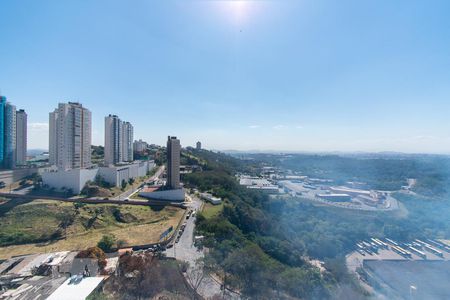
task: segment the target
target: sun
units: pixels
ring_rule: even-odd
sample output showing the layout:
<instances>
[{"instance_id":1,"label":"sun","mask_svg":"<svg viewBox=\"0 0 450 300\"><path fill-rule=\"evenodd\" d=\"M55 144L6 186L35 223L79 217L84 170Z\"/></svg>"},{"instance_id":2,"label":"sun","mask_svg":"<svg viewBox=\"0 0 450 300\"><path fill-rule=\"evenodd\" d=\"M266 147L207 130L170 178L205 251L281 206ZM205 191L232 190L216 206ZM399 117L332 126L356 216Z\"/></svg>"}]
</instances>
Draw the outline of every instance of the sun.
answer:
<instances>
[{"instance_id":1,"label":"sun","mask_svg":"<svg viewBox=\"0 0 450 300\"><path fill-rule=\"evenodd\" d=\"M236 22L239 23L243 22L248 16L249 10L251 5L251 1L247 0L225 0L220 2L223 8L223 11Z\"/></svg>"}]
</instances>

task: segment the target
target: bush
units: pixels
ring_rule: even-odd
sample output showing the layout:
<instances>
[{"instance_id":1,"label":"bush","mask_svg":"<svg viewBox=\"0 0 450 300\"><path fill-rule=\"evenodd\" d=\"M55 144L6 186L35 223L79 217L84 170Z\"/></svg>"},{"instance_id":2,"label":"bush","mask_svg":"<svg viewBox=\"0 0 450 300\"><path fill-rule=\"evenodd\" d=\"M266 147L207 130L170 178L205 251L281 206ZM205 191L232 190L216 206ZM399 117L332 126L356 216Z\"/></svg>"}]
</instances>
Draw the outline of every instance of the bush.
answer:
<instances>
[{"instance_id":1,"label":"bush","mask_svg":"<svg viewBox=\"0 0 450 300\"><path fill-rule=\"evenodd\" d=\"M113 235L103 235L103 236L97 245L98 247L99 248L105 252L112 252L113 247L116 243L116 237Z\"/></svg>"},{"instance_id":2,"label":"bush","mask_svg":"<svg viewBox=\"0 0 450 300\"><path fill-rule=\"evenodd\" d=\"M89 248L81 251L77 254L76 258L86 258L97 259L100 269L103 269L106 265L106 257L105 253L101 248L97 247L91 247Z\"/></svg>"}]
</instances>

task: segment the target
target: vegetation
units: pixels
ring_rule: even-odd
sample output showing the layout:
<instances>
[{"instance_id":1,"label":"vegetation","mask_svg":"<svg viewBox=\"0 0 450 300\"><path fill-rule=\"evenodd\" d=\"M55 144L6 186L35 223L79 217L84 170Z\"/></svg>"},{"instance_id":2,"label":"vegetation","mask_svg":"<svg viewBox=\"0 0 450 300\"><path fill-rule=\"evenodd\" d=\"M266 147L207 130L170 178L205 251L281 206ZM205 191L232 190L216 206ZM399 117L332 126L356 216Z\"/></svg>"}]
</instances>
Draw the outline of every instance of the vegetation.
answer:
<instances>
[{"instance_id":1,"label":"vegetation","mask_svg":"<svg viewBox=\"0 0 450 300\"><path fill-rule=\"evenodd\" d=\"M407 185L407 178L413 178L417 179L417 184L412 188L417 192L426 196L442 196L449 195L450 191L450 158L446 156L432 155L374 155L362 156L314 155L298 154L282 155L254 154L246 157L275 166L300 172L305 175L318 178L332 179L338 184L343 184L349 181L365 182L370 188L384 190L398 190L403 186Z\"/></svg>"},{"instance_id":2,"label":"vegetation","mask_svg":"<svg viewBox=\"0 0 450 300\"><path fill-rule=\"evenodd\" d=\"M161 233L171 226L177 225L183 213L181 209L169 207L156 211L149 207L141 206L101 204L97 205L38 200L30 202L21 202L19 198L13 201L9 201L1 205L0 216L0 258L29 253L84 249L97 245L98 241L105 235L114 235L117 239L116 247L120 240L121 246L152 243L158 240Z\"/></svg>"},{"instance_id":3,"label":"vegetation","mask_svg":"<svg viewBox=\"0 0 450 300\"><path fill-rule=\"evenodd\" d=\"M112 249L113 251L115 244L116 246L117 239L114 235L110 234L106 235L103 235L101 239L97 244L97 247L101 249L105 252L107 253L112 252Z\"/></svg>"},{"instance_id":4,"label":"vegetation","mask_svg":"<svg viewBox=\"0 0 450 300\"><path fill-rule=\"evenodd\" d=\"M197 230L206 237L205 245L212 248L211 255L215 271L221 275L226 285L241 290L245 295L256 298L260 296L283 292L299 298L331 298L335 297L356 299L365 295L347 272L344 263L343 256L354 249L357 241L373 236L380 237L390 237L400 240L407 240L417 237L450 237L450 211L447 200L397 194L407 209L393 214L354 211L322 206L317 206L299 199L283 198L272 198L254 191L250 191L240 186L234 176L235 172L257 173L258 166L268 165L268 158L257 157L249 161L244 161L220 154L204 151L195 153L204 163L204 172L195 173L186 175L184 179L188 186L196 187L203 191L210 190L225 200L222 211L218 214L200 213L197 219ZM366 171L355 171L356 174L367 172L368 165L388 163L385 174L380 167L377 177L373 174L363 177L369 184L381 188L396 187L403 184L404 178L418 174L406 170L395 172L395 168L405 167L410 163L400 162L373 162L362 161L363 167L356 168ZM322 273L307 263L306 257L318 258L325 261L326 272ZM324 164L313 173L322 175L326 179L332 170L325 175L326 165ZM334 163L330 163L328 170L340 169ZM434 169L424 164L418 170ZM346 178L342 179L362 181L359 177Z\"/></svg>"},{"instance_id":5,"label":"vegetation","mask_svg":"<svg viewBox=\"0 0 450 300\"><path fill-rule=\"evenodd\" d=\"M217 195L226 200L222 211L215 214L199 213L197 217L197 230L206 237L204 245L213 249L208 259L210 268L221 277L226 287L240 290L244 296L253 297L276 298L282 293L287 293L297 297L316 297L325 298L330 296L330 287L335 280L330 276L324 276L314 267L306 263L302 257L302 253L297 251L291 242L275 234L271 228L276 225L272 216L265 211L265 207L269 204L269 197L240 187L234 177L235 170L246 168L252 169L253 165L241 164L237 160L225 155L204 151L196 153L204 163L203 167L205 171L186 175L184 179L188 186L196 187L202 190L211 190ZM283 277L297 278L297 282L283 280Z\"/></svg>"},{"instance_id":6,"label":"vegetation","mask_svg":"<svg viewBox=\"0 0 450 300\"><path fill-rule=\"evenodd\" d=\"M210 203L205 203L202 211L202 215L206 218L208 219L220 215L223 209L224 204L222 203L218 205L214 205Z\"/></svg>"},{"instance_id":7,"label":"vegetation","mask_svg":"<svg viewBox=\"0 0 450 300\"><path fill-rule=\"evenodd\" d=\"M186 282L181 272L178 262L174 260L166 260L149 254L143 255L134 255L126 254L120 258L118 272L109 278L99 292L94 295L92 299L195 299L196 295Z\"/></svg>"},{"instance_id":8,"label":"vegetation","mask_svg":"<svg viewBox=\"0 0 450 300\"><path fill-rule=\"evenodd\" d=\"M113 195L111 191L108 187L103 187L106 186L102 184L98 185L97 183L87 182L82 191L81 192L82 195L86 195L88 197L110 197Z\"/></svg>"},{"instance_id":9,"label":"vegetation","mask_svg":"<svg viewBox=\"0 0 450 300\"><path fill-rule=\"evenodd\" d=\"M77 254L76 258L87 258L96 259L98 260L98 264L101 269L103 269L107 264L105 252L99 247L91 247L89 248L81 251Z\"/></svg>"}]
</instances>

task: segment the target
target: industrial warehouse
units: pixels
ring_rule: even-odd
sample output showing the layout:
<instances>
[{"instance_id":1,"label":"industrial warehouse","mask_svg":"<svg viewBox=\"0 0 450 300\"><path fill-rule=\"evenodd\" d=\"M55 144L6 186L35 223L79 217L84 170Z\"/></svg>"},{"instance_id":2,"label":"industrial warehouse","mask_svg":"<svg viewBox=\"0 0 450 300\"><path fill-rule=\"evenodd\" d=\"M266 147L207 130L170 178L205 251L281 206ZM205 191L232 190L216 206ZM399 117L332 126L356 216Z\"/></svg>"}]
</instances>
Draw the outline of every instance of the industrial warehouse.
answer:
<instances>
[{"instance_id":1,"label":"industrial warehouse","mask_svg":"<svg viewBox=\"0 0 450 300\"><path fill-rule=\"evenodd\" d=\"M448 295L450 291L449 285L442 282L442 278L446 278L450 265L450 245L445 241L426 239L418 239L408 242L401 242L388 238L372 238L356 243L356 251L346 256L347 266L357 276L363 286L371 290L375 290L389 299L445 299L441 295Z\"/></svg>"}]
</instances>

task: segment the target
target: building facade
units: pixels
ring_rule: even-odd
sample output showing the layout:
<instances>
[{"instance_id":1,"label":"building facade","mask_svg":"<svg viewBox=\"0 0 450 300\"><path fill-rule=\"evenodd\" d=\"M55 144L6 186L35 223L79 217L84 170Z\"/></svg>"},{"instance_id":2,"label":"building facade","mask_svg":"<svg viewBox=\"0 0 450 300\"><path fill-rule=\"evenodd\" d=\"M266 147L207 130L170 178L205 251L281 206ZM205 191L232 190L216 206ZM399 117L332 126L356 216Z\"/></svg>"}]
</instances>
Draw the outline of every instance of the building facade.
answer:
<instances>
[{"instance_id":1,"label":"building facade","mask_svg":"<svg viewBox=\"0 0 450 300\"><path fill-rule=\"evenodd\" d=\"M57 141L58 113L57 109L54 111L49 113L49 161L50 165L57 165L58 158Z\"/></svg>"},{"instance_id":2,"label":"building facade","mask_svg":"<svg viewBox=\"0 0 450 300\"><path fill-rule=\"evenodd\" d=\"M123 132L122 125L122 121L115 115L110 115L105 118L105 144L104 153L105 165L113 165L122 162L123 159L122 154L122 136Z\"/></svg>"},{"instance_id":3,"label":"building facade","mask_svg":"<svg viewBox=\"0 0 450 300\"><path fill-rule=\"evenodd\" d=\"M16 108L15 106L7 102L5 106L4 113L4 167L5 167L10 169L16 167Z\"/></svg>"},{"instance_id":4,"label":"building facade","mask_svg":"<svg viewBox=\"0 0 450 300\"><path fill-rule=\"evenodd\" d=\"M135 141L134 140L133 147L134 152L138 152L141 153L145 151L148 147L148 143L140 139Z\"/></svg>"},{"instance_id":5,"label":"building facade","mask_svg":"<svg viewBox=\"0 0 450 300\"><path fill-rule=\"evenodd\" d=\"M58 107L55 111L50 113L49 118L49 131L50 135L49 144L49 161L62 170L67 170L81 168L87 168L91 167L91 112L79 103L73 102L67 103L59 103Z\"/></svg>"},{"instance_id":6,"label":"building facade","mask_svg":"<svg viewBox=\"0 0 450 300\"><path fill-rule=\"evenodd\" d=\"M0 96L0 165L3 165L4 159L4 116L5 108L7 100L6 97L2 96Z\"/></svg>"},{"instance_id":7,"label":"building facade","mask_svg":"<svg viewBox=\"0 0 450 300\"><path fill-rule=\"evenodd\" d=\"M133 140L134 130L132 125L128 122L123 122L122 129L122 145L123 161L128 162L132 162L134 157L133 152Z\"/></svg>"},{"instance_id":8,"label":"building facade","mask_svg":"<svg viewBox=\"0 0 450 300\"><path fill-rule=\"evenodd\" d=\"M116 166L82 169L73 169L61 171L62 170L53 170L42 173L42 179L44 184L57 189L58 190L70 190L75 194L79 194L85 186L87 182L94 181L98 175L111 185L119 187L123 181L128 182L130 178L135 178L145 176L149 171L155 167L154 161L141 161L121 166Z\"/></svg>"},{"instance_id":9,"label":"building facade","mask_svg":"<svg viewBox=\"0 0 450 300\"><path fill-rule=\"evenodd\" d=\"M26 165L27 149L27 116L26 112L22 109L21 109L16 112L16 165Z\"/></svg>"},{"instance_id":10,"label":"building facade","mask_svg":"<svg viewBox=\"0 0 450 300\"><path fill-rule=\"evenodd\" d=\"M196 144L196 150L201 150L202 148L201 143L199 140Z\"/></svg>"},{"instance_id":11,"label":"building facade","mask_svg":"<svg viewBox=\"0 0 450 300\"><path fill-rule=\"evenodd\" d=\"M123 162L131 162L134 160L133 151L133 127L131 123L121 121L119 117L115 115L110 115L105 118L105 165L109 166L112 165L119 164Z\"/></svg>"},{"instance_id":12,"label":"building facade","mask_svg":"<svg viewBox=\"0 0 450 300\"><path fill-rule=\"evenodd\" d=\"M181 149L180 140L175 137L169 136L167 143L167 186L172 189L180 189L180 161Z\"/></svg>"},{"instance_id":13,"label":"building facade","mask_svg":"<svg viewBox=\"0 0 450 300\"><path fill-rule=\"evenodd\" d=\"M27 140L27 115L23 109L16 111L16 107L7 101L6 97L0 95L0 163L1 167L9 169L14 169L17 164L22 165L26 164Z\"/></svg>"}]
</instances>

